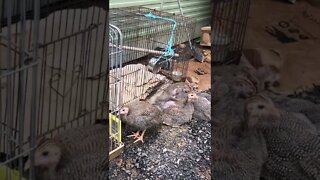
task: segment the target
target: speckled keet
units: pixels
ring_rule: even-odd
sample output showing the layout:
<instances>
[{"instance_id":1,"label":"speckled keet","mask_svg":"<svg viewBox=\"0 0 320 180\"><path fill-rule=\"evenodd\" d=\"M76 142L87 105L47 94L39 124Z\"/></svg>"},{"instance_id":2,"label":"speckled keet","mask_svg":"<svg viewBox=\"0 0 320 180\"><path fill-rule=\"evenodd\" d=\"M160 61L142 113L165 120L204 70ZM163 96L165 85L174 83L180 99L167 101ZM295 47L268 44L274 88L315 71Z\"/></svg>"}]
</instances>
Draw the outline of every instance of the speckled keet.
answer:
<instances>
[{"instance_id":1,"label":"speckled keet","mask_svg":"<svg viewBox=\"0 0 320 180\"><path fill-rule=\"evenodd\" d=\"M163 89L158 90L158 92L148 100L148 102L154 105L156 105L162 108L163 104L167 102L168 101L181 101L183 102L187 100L187 93L191 91L190 87L187 83L183 82L177 82L179 83L174 83L169 85Z\"/></svg>"},{"instance_id":2,"label":"speckled keet","mask_svg":"<svg viewBox=\"0 0 320 180\"><path fill-rule=\"evenodd\" d=\"M128 137L132 137L136 140L133 142L137 142L139 141L144 142L143 138L146 130L153 127L161 125L162 122L161 117L162 113L160 109L157 107L145 101L139 101L125 106L120 109L120 115L122 120L128 125L138 130L137 132L132 135ZM141 135L140 135L139 131L143 131Z\"/></svg>"},{"instance_id":3,"label":"speckled keet","mask_svg":"<svg viewBox=\"0 0 320 180\"><path fill-rule=\"evenodd\" d=\"M250 127L253 127L262 132L266 140L268 153L272 155L270 158L275 157L274 159L267 159L270 164L266 164L266 171L271 173L278 179L319 179L320 177L320 143L319 136L316 130L303 120L289 112L277 109L270 98L264 95L260 94L247 100L246 107L246 118Z\"/></svg>"},{"instance_id":4,"label":"speckled keet","mask_svg":"<svg viewBox=\"0 0 320 180\"><path fill-rule=\"evenodd\" d=\"M40 139L36 148L34 164L37 171L37 178L50 180L71 179L77 179L81 180L83 179L94 178L103 174L108 161L101 161L106 157L105 153L107 148L106 136L107 126L103 125L90 125L90 126L79 128L69 129L51 139L45 138ZM88 172L85 177L79 173L70 174L70 172L77 172L78 171L82 172L86 171ZM28 160L25 165L25 170L28 170L31 162ZM82 158L87 157L87 161L91 163L83 163ZM91 158L93 157L99 157L97 158ZM102 168L95 168L100 167Z\"/></svg>"},{"instance_id":5,"label":"speckled keet","mask_svg":"<svg viewBox=\"0 0 320 180\"><path fill-rule=\"evenodd\" d=\"M164 124L169 125L167 126L177 127L181 125L191 121L193 113L194 113L194 108L193 103L196 99L192 92L189 95L188 93L188 98L186 102L174 102L169 106L165 109L163 111L162 119Z\"/></svg>"},{"instance_id":6,"label":"speckled keet","mask_svg":"<svg viewBox=\"0 0 320 180\"><path fill-rule=\"evenodd\" d=\"M214 119L213 122L214 125L213 130L214 137L213 142L213 159L212 168L214 176L213 175L212 179L219 180L238 179L243 180L252 179L257 180L260 178L260 174L263 164L267 158L267 150L264 138L263 138L262 134L254 130L250 129L245 126L245 121L235 123L235 122L226 121L222 119Z\"/></svg>"},{"instance_id":7,"label":"speckled keet","mask_svg":"<svg viewBox=\"0 0 320 180\"><path fill-rule=\"evenodd\" d=\"M209 121L211 120L211 102L207 99L206 98L196 94L197 93L190 93L189 96L193 96L194 100L192 102L194 107L194 111L193 116L194 117L200 120L204 120Z\"/></svg>"}]
</instances>

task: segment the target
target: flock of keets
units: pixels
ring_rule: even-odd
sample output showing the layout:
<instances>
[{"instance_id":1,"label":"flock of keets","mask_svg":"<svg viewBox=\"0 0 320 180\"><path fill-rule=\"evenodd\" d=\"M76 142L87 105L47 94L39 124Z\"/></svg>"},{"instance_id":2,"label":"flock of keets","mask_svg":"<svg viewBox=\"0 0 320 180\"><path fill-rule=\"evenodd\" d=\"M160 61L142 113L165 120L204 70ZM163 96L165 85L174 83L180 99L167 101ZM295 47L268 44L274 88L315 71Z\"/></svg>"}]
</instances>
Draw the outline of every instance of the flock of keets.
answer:
<instances>
[{"instance_id":1,"label":"flock of keets","mask_svg":"<svg viewBox=\"0 0 320 180\"><path fill-rule=\"evenodd\" d=\"M279 84L279 71L275 71L273 67L265 66L255 67L243 56L238 64L218 66L214 68L214 76L215 80L213 86L213 118L212 123L213 129L212 174L212 179L223 180L235 179L240 180L256 179L275 180L285 179L290 180L314 179L315 180L320 179L320 106L304 99L292 98L282 95L273 92L273 88Z\"/></svg>"},{"instance_id":2,"label":"flock of keets","mask_svg":"<svg viewBox=\"0 0 320 180\"><path fill-rule=\"evenodd\" d=\"M123 107L120 111L120 118L128 125L136 129L138 131L131 136L136 140L134 142L143 141L143 137L146 130L158 126L165 125L173 127L178 127L182 125L191 121L193 116L198 119L207 120L207 121L211 120L211 96L206 93L196 93L192 84L187 82L179 82L177 83L169 84L166 88L160 89L149 99L145 101L140 101L132 103L127 106ZM140 135L139 131L143 131Z\"/></svg>"},{"instance_id":3,"label":"flock of keets","mask_svg":"<svg viewBox=\"0 0 320 180\"><path fill-rule=\"evenodd\" d=\"M168 84L166 88L160 89L148 100L131 103L121 108L119 114L123 122L137 131L129 136L134 139L134 143L141 141L143 144L145 133L148 129L165 125L174 128L196 119L211 121L211 99L213 104L212 135L212 143L213 147L212 154L212 179L223 180L238 179L288 179L292 180L299 179L320 179L320 106L306 100L286 97L272 92L272 87L278 85L278 72L267 66L255 67L242 57L239 64L217 66L214 72L213 97L209 94L195 91L192 84L185 82ZM108 176L108 168L107 145L105 141L107 135L106 124L96 124L89 127L68 130L51 139L43 139L39 141L35 154L35 163L38 179L56 180L61 179L103 179ZM28 168L29 160L26 164L26 169Z\"/></svg>"},{"instance_id":4,"label":"flock of keets","mask_svg":"<svg viewBox=\"0 0 320 180\"><path fill-rule=\"evenodd\" d=\"M65 131L51 139L46 138L39 140L35 153L35 159L34 163L37 175L37 179L53 180L70 179L75 179L79 180L84 179L106 179L108 176L108 162L106 137L108 137L108 129L105 123L99 123L91 126L71 129ZM157 128L162 126L160 125L170 126L174 128L189 122L195 117L200 118L207 121L211 120L211 96L206 93L199 93L194 89L195 85L187 82L169 83L165 88L160 89L149 99L145 101L140 101L134 102L122 107L119 112L120 117L123 123L138 131L128 136L133 137L135 143L141 141L143 144L145 131L151 128ZM30 161L28 160L25 166L25 170L29 170Z\"/></svg>"}]
</instances>

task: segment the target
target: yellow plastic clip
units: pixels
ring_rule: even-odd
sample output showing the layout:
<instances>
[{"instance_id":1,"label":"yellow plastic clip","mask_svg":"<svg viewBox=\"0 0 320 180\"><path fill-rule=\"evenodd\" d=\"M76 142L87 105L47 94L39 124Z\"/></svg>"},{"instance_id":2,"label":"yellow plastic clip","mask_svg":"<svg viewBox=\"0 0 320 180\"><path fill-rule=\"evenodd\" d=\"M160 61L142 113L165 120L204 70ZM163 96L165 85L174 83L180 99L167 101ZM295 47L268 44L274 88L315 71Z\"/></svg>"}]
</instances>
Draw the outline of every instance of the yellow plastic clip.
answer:
<instances>
[{"instance_id":1,"label":"yellow plastic clip","mask_svg":"<svg viewBox=\"0 0 320 180\"><path fill-rule=\"evenodd\" d=\"M119 142L122 142L122 133L121 120L119 119L114 115L110 113L109 114L109 134Z\"/></svg>"}]
</instances>

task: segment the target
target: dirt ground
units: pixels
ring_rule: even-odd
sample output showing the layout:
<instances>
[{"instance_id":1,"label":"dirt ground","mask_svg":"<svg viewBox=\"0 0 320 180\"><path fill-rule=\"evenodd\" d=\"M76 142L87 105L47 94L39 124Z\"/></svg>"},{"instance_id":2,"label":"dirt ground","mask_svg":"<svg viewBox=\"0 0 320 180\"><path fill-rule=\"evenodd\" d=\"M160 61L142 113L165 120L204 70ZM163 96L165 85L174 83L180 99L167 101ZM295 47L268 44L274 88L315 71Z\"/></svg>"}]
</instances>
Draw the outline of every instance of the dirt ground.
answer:
<instances>
[{"instance_id":1,"label":"dirt ground","mask_svg":"<svg viewBox=\"0 0 320 180\"><path fill-rule=\"evenodd\" d=\"M199 80L199 90L202 91L206 91L210 89L211 87L211 53L210 49L206 48L203 48L203 54L205 58L204 62L200 62L194 59L191 59L189 63L187 76L197 78L195 79ZM195 72L200 68L203 72L205 74L199 74Z\"/></svg>"},{"instance_id":2,"label":"dirt ground","mask_svg":"<svg viewBox=\"0 0 320 180\"><path fill-rule=\"evenodd\" d=\"M283 64L280 70L280 85L278 88L279 93L290 94L298 90L302 90L312 88L312 84L320 84L320 72L318 69L320 66L320 40L320 7L312 6L306 1L298 1L294 4L287 3L286 1L264 0L257 0L255 1L251 1L251 4L245 42L245 48L260 48L273 49L279 52L283 61ZM294 40L293 42L283 41L288 38ZM272 35L266 31L267 29L272 30L273 34ZM270 15L270 11L272 11L272 15ZM280 31L277 34L276 30ZM272 64L272 59L269 60Z\"/></svg>"}]
</instances>

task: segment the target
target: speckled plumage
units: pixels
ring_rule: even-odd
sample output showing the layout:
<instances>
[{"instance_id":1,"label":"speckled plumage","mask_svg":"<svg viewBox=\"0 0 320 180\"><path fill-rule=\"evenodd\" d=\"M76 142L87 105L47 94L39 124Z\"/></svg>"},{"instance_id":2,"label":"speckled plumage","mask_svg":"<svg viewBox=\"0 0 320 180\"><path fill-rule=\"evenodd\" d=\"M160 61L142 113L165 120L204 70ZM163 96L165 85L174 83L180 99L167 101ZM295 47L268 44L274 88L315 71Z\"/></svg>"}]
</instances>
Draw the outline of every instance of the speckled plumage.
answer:
<instances>
[{"instance_id":1,"label":"speckled plumage","mask_svg":"<svg viewBox=\"0 0 320 180\"><path fill-rule=\"evenodd\" d=\"M108 165L109 161L108 156L106 153L96 154L90 153L92 154L86 154L73 159L68 162L64 167L60 169L56 175L52 180L64 180L62 179L69 180L103 180L108 179Z\"/></svg>"},{"instance_id":2,"label":"speckled plumage","mask_svg":"<svg viewBox=\"0 0 320 180\"><path fill-rule=\"evenodd\" d=\"M293 163L289 161L283 161L283 159L277 155L275 154L270 153L266 162L264 163L263 168L261 173L261 177L265 180L276 180L280 179L289 180L295 180L308 179L308 178L305 174L301 173L299 168Z\"/></svg>"},{"instance_id":3,"label":"speckled plumage","mask_svg":"<svg viewBox=\"0 0 320 180\"><path fill-rule=\"evenodd\" d=\"M268 93L268 95L272 100L277 108L287 111L292 112L301 112L303 109L315 106L315 104L314 103L303 99L297 98L292 98L281 95L277 95L272 93Z\"/></svg>"},{"instance_id":4,"label":"speckled plumage","mask_svg":"<svg viewBox=\"0 0 320 180\"><path fill-rule=\"evenodd\" d=\"M300 116L304 116L303 119L304 119L315 126L318 131L319 135L320 133L320 105L304 99L287 97L279 95L275 95L271 93L269 94L268 94L278 108L286 111L298 113Z\"/></svg>"},{"instance_id":5,"label":"speckled plumage","mask_svg":"<svg viewBox=\"0 0 320 180\"><path fill-rule=\"evenodd\" d=\"M226 83L220 82L222 83L219 82L215 83L214 82L213 89L213 94L212 101L214 104L218 102L229 93L230 89L230 88Z\"/></svg>"},{"instance_id":6,"label":"speckled plumage","mask_svg":"<svg viewBox=\"0 0 320 180\"><path fill-rule=\"evenodd\" d=\"M212 116L213 118L217 118L222 119L225 121L229 121L238 122L242 120L243 118L245 101L244 99L238 98L231 95L226 97L222 99L224 100L214 104L213 103Z\"/></svg>"},{"instance_id":7,"label":"speckled plumage","mask_svg":"<svg viewBox=\"0 0 320 180\"><path fill-rule=\"evenodd\" d=\"M307 106L299 111L301 113L305 115L308 119L309 120L311 121L316 128L318 132L318 133L320 137L320 106L318 103L317 105L311 106Z\"/></svg>"},{"instance_id":8,"label":"speckled plumage","mask_svg":"<svg viewBox=\"0 0 320 180\"><path fill-rule=\"evenodd\" d=\"M267 151L265 142L262 134L255 131L247 128L244 119L240 117L236 120L230 120L224 119L214 118L212 122L213 126L213 132L214 136L213 141L213 161L212 168L214 176L211 177L216 180L220 180L239 179L239 180L256 179L258 180L260 178L260 174L263 164L267 157ZM228 116L221 116L218 117L226 117ZM228 118L232 117L230 116Z\"/></svg>"},{"instance_id":9,"label":"speckled plumage","mask_svg":"<svg viewBox=\"0 0 320 180\"><path fill-rule=\"evenodd\" d=\"M247 98L254 95L259 92L260 89L259 88L257 84L257 82L254 82L247 77L243 75L240 75L236 76L231 86L234 91L235 95L239 97Z\"/></svg>"},{"instance_id":10,"label":"speckled plumage","mask_svg":"<svg viewBox=\"0 0 320 180\"><path fill-rule=\"evenodd\" d=\"M124 116L121 116L123 121L124 122L130 126L134 127L135 129L142 130L148 129L152 127L160 125L162 123L161 116L162 113L160 109L153 105L145 101L139 101L128 105L129 112ZM121 115L121 111L120 109L120 113Z\"/></svg>"},{"instance_id":11,"label":"speckled plumage","mask_svg":"<svg viewBox=\"0 0 320 180\"><path fill-rule=\"evenodd\" d=\"M172 96L182 95L191 91L191 87L186 83L184 82L179 82L171 84L165 89L165 91L166 93Z\"/></svg>"},{"instance_id":12,"label":"speckled plumage","mask_svg":"<svg viewBox=\"0 0 320 180\"><path fill-rule=\"evenodd\" d=\"M211 103L212 98L211 94L205 92L201 92L196 95L206 98L209 102L210 101ZM211 93L211 92L210 91L210 93Z\"/></svg>"},{"instance_id":13,"label":"speckled plumage","mask_svg":"<svg viewBox=\"0 0 320 180\"><path fill-rule=\"evenodd\" d=\"M160 106L158 107L162 108L163 104L168 101L183 101L183 102L187 100L187 95L190 90L191 90L188 84L184 82L180 82L176 83L170 84L162 89L158 90L158 92L148 100L149 103L155 105Z\"/></svg>"},{"instance_id":14,"label":"speckled plumage","mask_svg":"<svg viewBox=\"0 0 320 180\"><path fill-rule=\"evenodd\" d=\"M37 179L43 180L44 179L50 180L73 179L94 179L99 175L105 175L104 178L107 178L107 174L103 174L106 169L108 161L100 161L106 156L107 144L106 138L107 136L107 125L89 125L91 126L69 129L57 135L51 139L44 139L40 140L35 152L35 165L37 172ZM90 170L90 166L100 167L102 168L91 168L91 172L86 175L87 178L81 177L76 174L69 173L69 171L75 172L81 168L83 172L86 169ZM81 159L87 156L87 162L91 163L84 163ZM28 169L29 161L27 161L25 168ZM93 157L100 157L98 158L91 158Z\"/></svg>"},{"instance_id":15,"label":"speckled plumage","mask_svg":"<svg viewBox=\"0 0 320 180\"><path fill-rule=\"evenodd\" d=\"M286 177L290 179L290 177L298 177L301 179L308 177L308 179L320 179L320 140L317 131L304 121L297 116L289 112L283 111L276 108L271 99L263 95L259 95L248 100L246 107L248 121L250 125L262 131L266 141L268 153L273 155L269 158L276 157L280 159L269 159L268 161L272 163L273 161L273 165L266 164L266 167L273 167L273 169L265 169L274 174L276 178L281 178ZM278 161L282 162L282 164L276 163Z\"/></svg>"},{"instance_id":16,"label":"speckled plumage","mask_svg":"<svg viewBox=\"0 0 320 180\"><path fill-rule=\"evenodd\" d=\"M68 130L67 130L60 134L54 137L54 141L60 141L58 142L64 144L64 146L68 151L74 155L78 154L95 153L100 153L104 152L105 148L106 148L105 137L107 137L107 127L106 125L96 124L97 125L92 125L85 127L75 128Z\"/></svg>"},{"instance_id":17,"label":"speckled plumage","mask_svg":"<svg viewBox=\"0 0 320 180\"><path fill-rule=\"evenodd\" d=\"M193 103L194 109L193 117L197 118L197 119L209 121L211 120L211 102L207 99L206 98L196 94L194 94L196 99L195 99Z\"/></svg>"},{"instance_id":18,"label":"speckled plumage","mask_svg":"<svg viewBox=\"0 0 320 180\"><path fill-rule=\"evenodd\" d=\"M172 105L165 109L163 109L163 114L161 119L162 119L164 124L169 125L167 126L177 127L190 121L191 121L193 113L194 113L194 107L193 103L194 99L189 99L189 97L187 102L177 102L172 104Z\"/></svg>"},{"instance_id":19,"label":"speckled plumage","mask_svg":"<svg viewBox=\"0 0 320 180\"><path fill-rule=\"evenodd\" d=\"M260 174L263 164L267 157L267 151L265 142L263 136L259 133L246 129L240 124L223 121L214 121L216 126L214 126L214 131L213 148L214 146L213 155L214 160L212 166L214 176L211 178L219 180L240 179L238 180L256 179L258 180L260 178Z\"/></svg>"}]
</instances>

